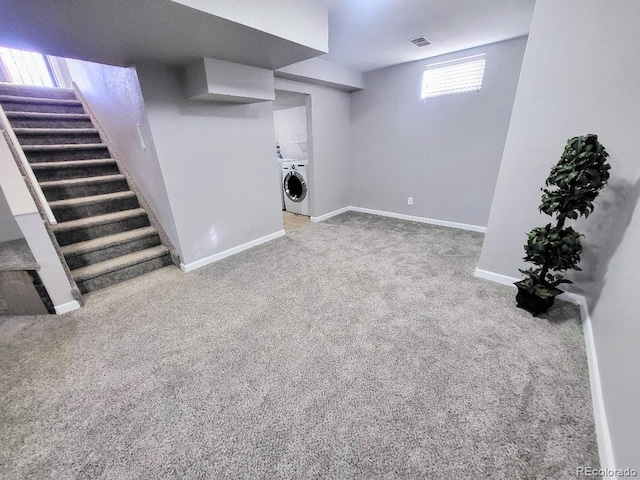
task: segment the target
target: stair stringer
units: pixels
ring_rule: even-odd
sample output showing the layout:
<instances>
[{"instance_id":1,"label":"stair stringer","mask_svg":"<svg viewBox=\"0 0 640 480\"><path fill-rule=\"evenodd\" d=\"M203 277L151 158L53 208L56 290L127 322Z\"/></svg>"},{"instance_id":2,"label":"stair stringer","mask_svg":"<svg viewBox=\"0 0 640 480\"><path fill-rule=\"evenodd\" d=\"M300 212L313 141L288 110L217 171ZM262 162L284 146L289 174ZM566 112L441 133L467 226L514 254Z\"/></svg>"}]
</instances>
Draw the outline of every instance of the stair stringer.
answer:
<instances>
[{"instance_id":1,"label":"stair stringer","mask_svg":"<svg viewBox=\"0 0 640 480\"><path fill-rule=\"evenodd\" d=\"M168 248L172 263L180 268L180 255L163 228L152 209L144 197L113 144L76 83L72 83L77 99L82 103L85 113L89 115L91 121L98 132L102 142L106 144L111 156L115 161L121 173L125 176L130 188L135 194L142 209L146 210L150 225L156 229L160 238L162 244Z\"/></svg>"}]
</instances>

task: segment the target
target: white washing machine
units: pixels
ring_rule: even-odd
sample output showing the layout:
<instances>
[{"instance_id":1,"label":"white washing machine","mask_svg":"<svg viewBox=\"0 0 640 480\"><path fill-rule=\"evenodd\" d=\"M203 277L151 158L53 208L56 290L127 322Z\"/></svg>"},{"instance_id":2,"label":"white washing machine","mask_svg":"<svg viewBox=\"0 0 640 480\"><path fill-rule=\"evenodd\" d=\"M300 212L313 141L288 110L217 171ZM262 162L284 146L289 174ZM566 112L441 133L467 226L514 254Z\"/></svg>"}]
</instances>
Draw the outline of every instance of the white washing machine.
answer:
<instances>
[{"instance_id":1,"label":"white washing machine","mask_svg":"<svg viewBox=\"0 0 640 480\"><path fill-rule=\"evenodd\" d=\"M310 214L308 184L307 161L303 160L294 160L292 161L282 160L282 174L283 178L282 182L284 195L285 207L286 211L297 214L309 216Z\"/></svg>"}]
</instances>

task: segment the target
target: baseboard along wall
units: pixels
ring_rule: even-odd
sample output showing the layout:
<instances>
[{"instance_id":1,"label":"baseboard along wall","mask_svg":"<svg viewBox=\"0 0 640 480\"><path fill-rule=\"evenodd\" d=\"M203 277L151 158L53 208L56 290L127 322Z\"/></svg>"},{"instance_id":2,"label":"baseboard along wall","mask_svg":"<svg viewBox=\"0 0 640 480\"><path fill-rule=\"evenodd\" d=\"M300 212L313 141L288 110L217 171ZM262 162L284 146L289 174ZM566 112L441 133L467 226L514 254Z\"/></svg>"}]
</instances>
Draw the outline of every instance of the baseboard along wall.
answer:
<instances>
[{"instance_id":1,"label":"baseboard along wall","mask_svg":"<svg viewBox=\"0 0 640 480\"><path fill-rule=\"evenodd\" d=\"M285 235L285 230L281 230L240 245L215 254L188 264L181 263L180 267L183 271L188 272L223 259L230 256L241 252L262 244L283 236Z\"/></svg>"},{"instance_id":2,"label":"baseboard along wall","mask_svg":"<svg viewBox=\"0 0 640 480\"><path fill-rule=\"evenodd\" d=\"M556 298L579 306L581 315L587 358L594 416L601 468L615 470L615 463L610 434L607 421L599 370L590 314L587 302L584 296L575 293L565 292ZM473 276L515 288L514 283L520 279L477 268Z\"/></svg>"},{"instance_id":3,"label":"baseboard along wall","mask_svg":"<svg viewBox=\"0 0 640 480\"><path fill-rule=\"evenodd\" d=\"M353 207L343 207L343 208L315 217L310 217L310 221L316 223L323 221L346 212L350 210Z\"/></svg>"},{"instance_id":4,"label":"baseboard along wall","mask_svg":"<svg viewBox=\"0 0 640 480\"><path fill-rule=\"evenodd\" d=\"M486 232L486 227L442 220L403 214L354 206L348 206L317 217L311 217L311 222L320 222L337 215L339 215L348 211L352 211L387 217L400 219L404 220L430 224L484 233Z\"/></svg>"},{"instance_id":5,"label":"baseboard along wall","mask_svg":"<svg viewBox=\"0 0 640 480\"><path fill-rule=\"evenodd\" d=\"M315 216L310 217L310 221L316 223L320 222L349 211L353 211L375 215L442 226L480 232L486 232L486 227L465 224L402 214L353 206L347 206L319 216ZM180 267L183 271L188 272L235 254L285 235L285 230L274 233L204 258L188 264L181 263Z\"/></svg>"}]
</instances>

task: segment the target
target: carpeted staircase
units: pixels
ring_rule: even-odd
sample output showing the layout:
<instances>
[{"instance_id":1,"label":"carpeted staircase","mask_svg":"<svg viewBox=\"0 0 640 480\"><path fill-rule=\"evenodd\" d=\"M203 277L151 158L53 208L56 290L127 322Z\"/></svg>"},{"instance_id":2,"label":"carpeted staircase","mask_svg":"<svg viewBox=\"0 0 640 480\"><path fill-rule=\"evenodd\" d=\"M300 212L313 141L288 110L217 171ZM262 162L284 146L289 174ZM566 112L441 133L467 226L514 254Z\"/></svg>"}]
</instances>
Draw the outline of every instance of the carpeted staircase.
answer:
<instances>
[{"instance_id":1,"label":"carpeted staircase","mask_svg":"<svg viewBox=\"0 0 640 480\"><path fill-rule=\"evenodd\" d=\"M74 279L82 293L93 291L171 264L169 249L162 243L157 230L151 226L148 217L111 154L73 90L0 84L0 102L26 156L58 223L51 227Z\"/></svg>"}]
</instances>

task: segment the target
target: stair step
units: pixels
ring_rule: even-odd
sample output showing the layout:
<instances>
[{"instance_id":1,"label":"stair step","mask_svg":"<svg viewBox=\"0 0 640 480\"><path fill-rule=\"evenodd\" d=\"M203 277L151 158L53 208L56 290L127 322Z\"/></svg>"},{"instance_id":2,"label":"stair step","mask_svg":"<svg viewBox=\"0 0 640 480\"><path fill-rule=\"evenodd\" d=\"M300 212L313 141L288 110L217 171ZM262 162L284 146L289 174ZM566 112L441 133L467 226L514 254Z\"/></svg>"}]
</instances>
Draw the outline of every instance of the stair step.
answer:
<instances>
[{"instance_id":1,"label":"stair step","mask_svg":"<svg viewBox=\"0 0 640 480\"><path fill-rule=\"evenodd\" d=\"M76 282L83 282L87 280L148 261L169 254L168 248L163 245L154 247L113 259L94 264L71 271L72 276Z\"/></svg>"},{"instance_id":2,"label":"stair step","mask_svg":"<svg viewBox=\"0 0 640 480\"><path fill-rule=\"evenodd\" d=\"M12 119L21 119L44 120L90 120L90 116L88 114L72 113L53 113L31 112L17 112L7 111L6 114L7 118Z\"/></svg>"},{"instance_id":3,"label":"stair step","mask_svg":"<svg viewBox=\"0 0 640 480\"><path fill-rule=\"evenodd\" d=\"M125 176L119 172L108 173L100 172L94 175L86 172L71 178L39 178L39 183L50 205L59 201L91 197L102 195L129 192L130 188ZM77 218L99 214L94 210L84 212ZM126 207L108 210L110 211L121 210L139 206L137 204L133 205L129 201ZM67 215L62 215L60 220L70 220ZM106 210L99 213L108 213ZM132 199L137 200L132 195ZM57 208L61 207L58 203Z\"/></svg>"},{"instance_id":4,"label":"stair step","mask_svg":"<svg viewBox=\"0 0 640 480\"><path fill-rule=\"evenodd\" d=\"M154 227L150 226L141 228L94 239L71 244L61 247L61 251L65 257L80 255L99 250L151 236L156 235L158 232Z\"/></svg>"},{"instance_id":5,"label":"stair step","mask_svg":"<svg viewBox=\"0 0 640 480\"><path fill-rule=\"evenodd\" d=\"M34 145L67 145L71 144L76 145L99 144L103 142L97 130L88 128L13 128L19 142L23 147Z\"/></svg>"},{"instance_id":6,"label":"stair step","mask_svg":"<svg viewBox=\"0 0 640 480\"><path fill-rule=\"evenodd\" d=\"M82 106L81 102L77 100L63 99L54 98L34 97L17 96L9 95L0 95L0 103L33 103L51 105L79 106Z\"/></svg>"},{"instance_id":7,"label":"stair step","mask_svg":"<svg viewBox=\"0 0 640 480\"><path fill-rule=\"evenodd\" d=\"M71 179L51 181L38 182L42 188L56 188L73 187L113 182L125 180L125 176L122 174L118 174L114 175L106 175L100 176Z\"/></svg>"},{"instance_id":8,"label":"stair step","mask_svg":"<svg viewBox=\"0 0 640 480\"><path fill-rule=\"evenodd\" d=\"M41 145L23 145L22 147L24 152L45 152L73 150L101 149L106 149L107 145L103 143L96 144L71 144Z\"/></svg>"},{"instance_id":9,"label":"stair step","mask_svg":"<svg viewBox=\"0 0 640 480\"><path fill-rule=\"evenodd\" d=\"M124 192L120 192L97 195L62 200L58 200L49 202L50 208L73 208L107 202L132 198L137 197L133 191L126 191Z\"/></svg>"},{"instance_id":10,"label":"stair step","mask_svg":"<svg viewBox=\"0 0 640 480\"><path fill-rule=\"evenodd\" d=\"M107 159L112 157L106 144L100 143L89 143L100 139L86 139L78 138L61 145L59 140L53 143L39 142L21 141L22 148L30 163L59 162L82 160ZM75 141L81 143L73 143Z\"/></svg>"},{"instance_id":11,"label":"stair step","mask_svg":"<svg viewBox=\"0 0 640 480\"><path fill-rule=\"evenodd\" d=\"M146 216L145 209L140 208L122 211L90 217L58 223L51 227L55 234L85 228L90 228L102 225L119 222L137 217Z\"/></svg>"},{"instance_id":12,"label":"stair step","mask_svg":"<svg viewBox=\"0 0 640 480\"><path fill-rule=\"evenodd\" d=\"M156 230L149 226L140 225L139 228L131 228L124 231L120 230L114 230L98 237L84 238L79 238L63 247L64 258L71 271L117 258L161 245L161 240ZM103 276L99 283L104 285L108 279ZM122 277L124 273L121 269L118 277Z\"/></svg>"},{"instance_id":13,"label":"stair step","mask_svg":"<svg viewBox=\"0 0 640 480\"><path fill-rule=\"evenodd\" d=\"M54 162L31 163L31 168L34 170L46 170L64 168L78 168L111 165L116 164L115 160L111 158L104 159L75 160L70 161Z\"/></svg>"},{"instance_id":14,"label":"stair step","mask_svg":"<svg viewBox=\"0 0 640 480\"><path fill-rule=\"evenodd\" d=\"M31 163L31 166L39 182L78 179L89 177L95 177L109 175L116 175L121 173L116 161L110 158L100 159L83 160L45 161L35 160L36 163Z\"/></svg>"},{"instance_id":15,"label":"stair step","mask_svg":"<svg viewBox=\"0 0 640 480\"><path fill-rule=\"evenodd\" d=\"M138 199L134 192L125 190L127 187L126 182L121 182L115 192L111 188L99 190L83 191L72 193L66 192L62 195L55 194L50 196L48 191L44 193L55 217L58 222L65 222L75 220L128 210L140 208ZM102 184L109 186L112 184ZM83 189L86 187L79 187Z\"/></svg>"},{"instance_id":16,"label":"stair step","mask_svg":"<svg viewBox=\"0 0 640 480\"><path fill-rule=\"evenodd\" d=\"M78 135L99 134L98 130L93 128L14 128L15 135Z\"/></svg>"}]
</instances>

